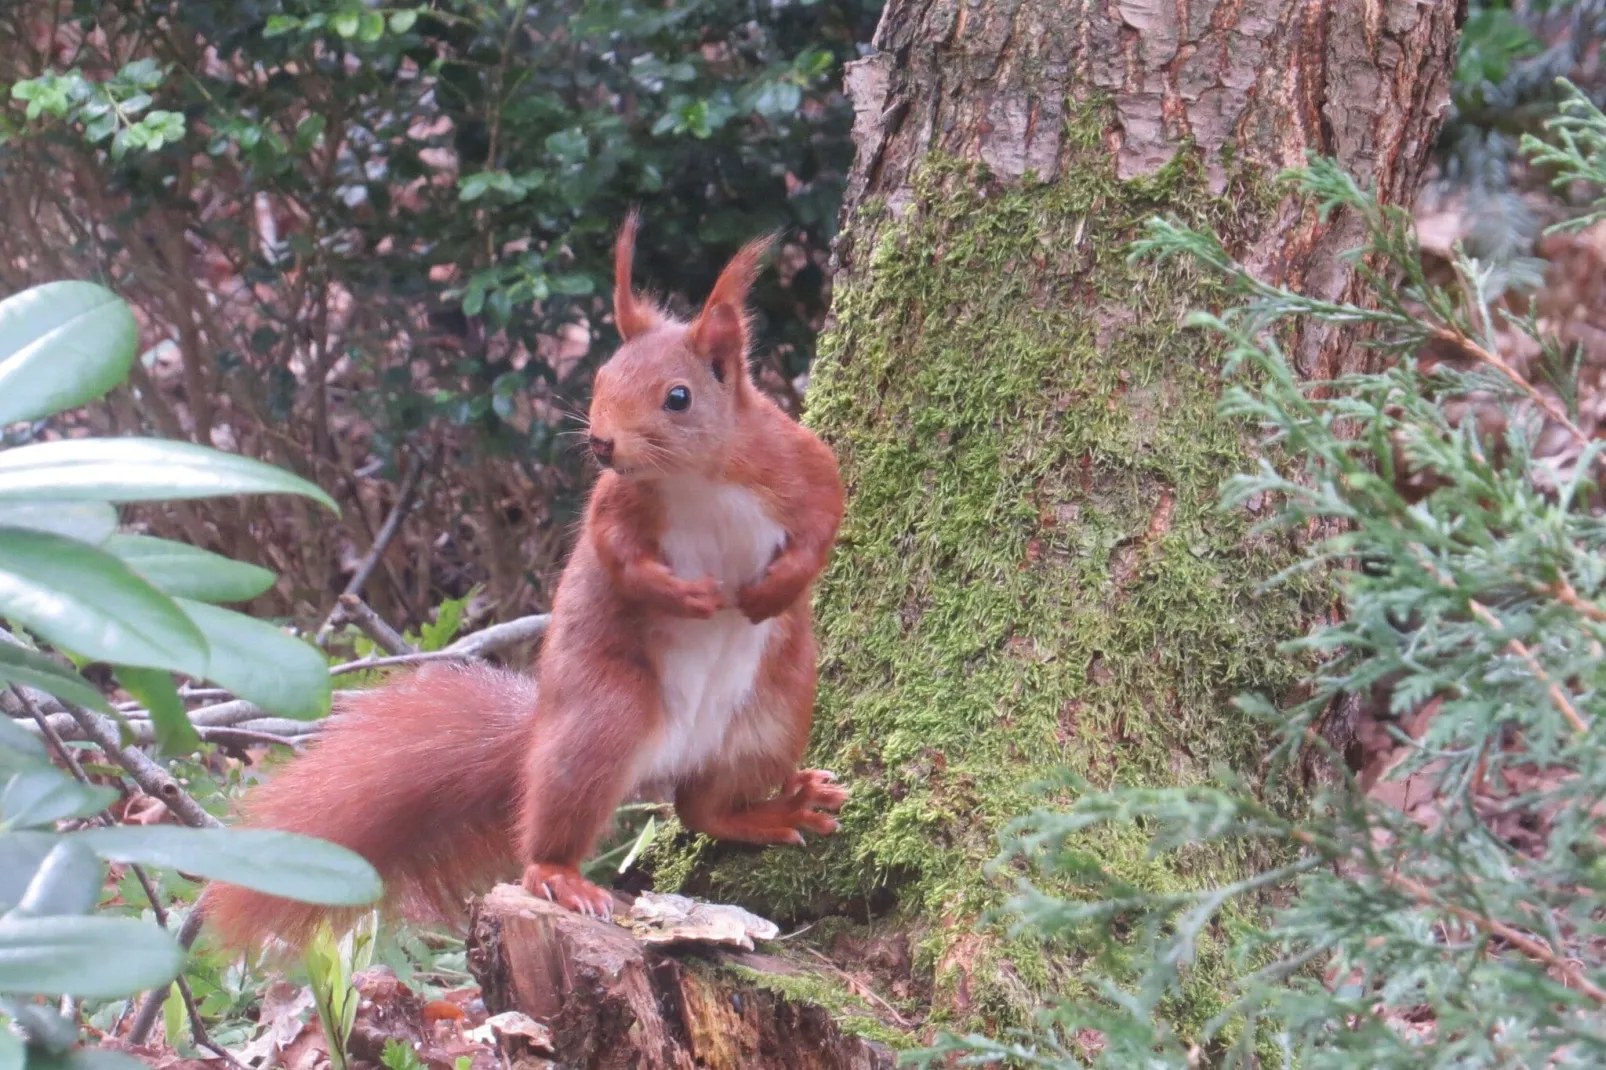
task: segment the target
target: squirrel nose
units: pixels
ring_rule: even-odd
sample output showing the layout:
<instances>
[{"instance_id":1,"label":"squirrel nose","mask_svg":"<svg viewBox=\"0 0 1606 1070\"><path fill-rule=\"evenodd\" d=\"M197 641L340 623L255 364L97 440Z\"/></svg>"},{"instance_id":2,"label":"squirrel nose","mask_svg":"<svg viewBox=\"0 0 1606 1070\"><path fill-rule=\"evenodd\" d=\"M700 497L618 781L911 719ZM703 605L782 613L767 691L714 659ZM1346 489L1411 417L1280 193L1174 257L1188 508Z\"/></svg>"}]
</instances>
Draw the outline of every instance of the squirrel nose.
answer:
<instances>
[{"instance_id":1,"label":"squirrel nose","mask_svg":"<svg viewBox=\"0 0 1606 1070\"><path fill-rule=\"evenodd\" d=\"M610 465L614 452L614 443L612 439L605 439L590 435L589 444L592 453L598 462L604 465Z\"/></svg>"}]
</instances>

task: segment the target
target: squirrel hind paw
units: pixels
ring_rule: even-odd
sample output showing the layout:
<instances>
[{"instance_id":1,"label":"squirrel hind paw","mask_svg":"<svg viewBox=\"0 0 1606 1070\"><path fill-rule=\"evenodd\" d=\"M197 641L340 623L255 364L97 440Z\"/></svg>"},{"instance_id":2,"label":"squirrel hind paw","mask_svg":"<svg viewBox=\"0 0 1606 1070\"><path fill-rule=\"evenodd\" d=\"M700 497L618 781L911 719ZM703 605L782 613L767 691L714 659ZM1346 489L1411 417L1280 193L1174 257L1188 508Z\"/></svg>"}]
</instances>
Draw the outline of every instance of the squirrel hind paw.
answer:
<instances>
[{"instance_id":1,"label":"squirrel hind paw","mask_svg":"<svg viewBox=\"0 0 1606 1070\"><path fill-rule=\"evenodd\" d=\"M585 879L575 867L538 863L527 866L521 883L527 892L550 900L562 908L593 918L610 919L613 911L613 897L609 891Z\"/></svg>"},{"instance_id":2,"label":"squirrel hind paw","mask_svg":"<svg viewBox=\"0 0 1606 1070\"><path fill-rule=\"evenodd\" d=\"M799 770L791 775L783 785L780 797L798 809L807 811L822 810L834 812L843 806L850 796L848 790L837 783L835 774L824 770Z\"/></svg>"}]
</instances>

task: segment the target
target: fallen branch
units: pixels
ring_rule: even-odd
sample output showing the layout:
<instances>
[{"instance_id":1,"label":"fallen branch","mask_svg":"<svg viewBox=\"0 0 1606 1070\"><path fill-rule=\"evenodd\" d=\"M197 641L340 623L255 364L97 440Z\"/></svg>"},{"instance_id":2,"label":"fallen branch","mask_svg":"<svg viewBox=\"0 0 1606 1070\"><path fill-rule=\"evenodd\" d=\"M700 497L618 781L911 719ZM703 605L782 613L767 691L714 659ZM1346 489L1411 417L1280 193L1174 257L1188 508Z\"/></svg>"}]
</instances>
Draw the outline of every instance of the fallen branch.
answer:
<instances>
[{"instance_id":1,"label":"fallen branch","mask_svg":"<svg viewBox=\"0 0 1606 1070\"><path fill-rule=\"evenodd\" d=\"M541 614L520 618L503 624L490 626L457 641L440 651L407 653L388 657L369 657L337 665L330 670L332 677L371 669L420 664L436 661L477 659L540 637L545 633L550 621L550 614Z\"/></svg>"},{"instance_id":2,"label":"fallen branch","mask_svg":"<svg viewBox=\"0 0 1606 1070\"><path fill-rule=\"evenodd\" d=\"M359 597L348 592L339 598L345 619L355 624L382 649L393 656L415 653L416 649Z\"/></svg>"},{"instance_id":3,"label":"fallen branch","mask_svg":"<svg viewBox=\"0 0 1606 1070\"><path fill-rule=\"evenodd\" d=\"M463 637L448 646L445 650L462 657L482 657L543 637L550 623L550 614L537 614L490 626Z\"/></svg>"},{"instance_id":4,"label":"fallen branch","mask_svg":"<svg viewBox=\"0 0 1606 1070\"><path fill-rule=\"evenodd\" d=\"M202 742L225 745L280 744L297 747L316 737L325 723L325 719L301 722L272 719L283 722L284 726L295 725L295 731L276 723L266 727L252 722L237 726L197 726L196 731ZM45 723L53 734L67 742L96 741L68 714L45 715ZM153 724L147 719L131 719L132 745L138 747L154 745L157 741ZM21 727L36 734L41 734L38 728L22 722Z\"/></svg>"},{"instance_id":5,"label":"fallen branch","mask_svg":"<svg viewBox=\"0 0 1606 1070\"><path fill-rule=\"evenodd\" d=\"M271 713L246 700L232 698L230 692L217 688L181 689L181 698L227 699L189 711L188 717L204 742L230 742L227 738L209 730L235 728L295 744L317 736L326 720L295 721L273 717ZM334 677L367 670L448 661L476 660L541 638L550 623L549 614L537 614L486 627L461 638L441 651L412 653L386 657L370 657L334 666L330 671ZM31 696L45 714L52 729L70 742L92 739L60 701L40 692ZM123 703L118 710L134 730L136 745L149 745L155 742L148 711L136 705ZM22 719L20 726L38 733L39 728ZM336 704L353 690L334 692Z\"/></svg>"}]
</instances>

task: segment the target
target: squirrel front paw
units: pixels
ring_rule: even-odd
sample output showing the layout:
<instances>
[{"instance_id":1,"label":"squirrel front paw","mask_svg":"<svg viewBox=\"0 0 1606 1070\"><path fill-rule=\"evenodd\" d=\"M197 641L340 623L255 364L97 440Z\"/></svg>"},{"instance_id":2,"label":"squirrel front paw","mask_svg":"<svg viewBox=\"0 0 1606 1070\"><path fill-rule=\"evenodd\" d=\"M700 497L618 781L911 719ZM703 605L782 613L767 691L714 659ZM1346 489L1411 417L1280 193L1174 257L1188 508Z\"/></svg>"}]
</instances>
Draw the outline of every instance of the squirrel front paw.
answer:
<instances>
[{"instance_id":1,"label":"squirrel front paw","mask_svg":"<svg viewBox=\"0 0 1606 1070\"><path fill-rule=\"evenodd\" d=\"M607 919L612 916L613 898L609 892L584 878L575 867L536 863L526 867L521 883L524 889L534 895L541 896L566 909L592 917Z\"/></svg>"},{"instance_id":2,"label":"squirrel front paw","mask_svg":"<svg viewBox=\"0 0 1606 1070\"><path fill-rule=\"evenodd\" d=\"M706 577L697 581L678 581L670 606L672 612L679 616L700 619L707 619L726 606L726 600L718 582Z\"/></svg>"},{"instance_id":3,"label":"squirrel front paw","mask_svg":"<svg viewBox=\"0 0 1606 1070\"><path fill-rule=\"evenodd\" d=\"M772 570L765 578L745 586L738 591L736 600L737 606L750 621L756 624L779 615L795 602L801 593L800 586L787 574L778 570Z\"/></svg>"}]
</instances>

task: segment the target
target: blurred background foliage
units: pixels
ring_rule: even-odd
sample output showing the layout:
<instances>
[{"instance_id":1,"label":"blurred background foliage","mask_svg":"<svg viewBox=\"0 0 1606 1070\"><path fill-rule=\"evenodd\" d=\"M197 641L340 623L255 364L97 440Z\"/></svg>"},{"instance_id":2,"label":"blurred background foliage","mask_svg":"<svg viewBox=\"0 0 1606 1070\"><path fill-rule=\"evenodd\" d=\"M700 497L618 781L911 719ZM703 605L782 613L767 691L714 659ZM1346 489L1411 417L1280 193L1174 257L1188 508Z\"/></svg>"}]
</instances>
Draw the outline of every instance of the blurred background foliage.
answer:
<instances>
[{"instance_id":1,"label":"blurred background foliage","mask_svg":"<svg viewBox=\"0 0 1606 1070\"><path fill-rule=\"evenodd\" d=\"M1538 245L1544 227L1567 214L1567 203L1550 190L1547 175L1527 167L1518 151L1522 134L1538 134L1545 120L1555 116L1561 93L1556 80L1565 77L1599 105L1606 96L1606 85L1597 51L1606 28L1606 0L1473 0L1468 6L1449 112L1438 146L1439 177L1425 191L1423 210L1450 209L1457 227L1439 243L1432 232L1423 236L1430 251L1448 253L1448 237L1461 238L1468 254L1496 268L1498 289L1530 290L1542 284L1546 265Z\"/></svg>"},{"instance_id":2,"label":"blurred background foliage","mask_svg":"<svg viewBox=\"0 0 1606 1070\"><path fill-rule=\"evenodd\" d=\"M270 566L286 578L253 608L306 620L323 616L401 498L409 518L364 592L386 618L405 624L483 580L479 612L503 615L544 605L583 491L585 471L569 436L596 363L612 349L608 244L630 205L643 211L637 280L672 299L700 299L725 258L758 232L781 231L785 245L755 292L760 383L794 412L828 300L824 271L851 152L851 109L839 90L841 68L870 37L880 6L875 0L563 0L542 4L458 0L384 6L352 0L63 2L0 4L0 292L55 278L97 279L128 298L140 319L142 356L129 386L86 418L96 433L145 431L206 442L285 465L325 486L348 508L339 526L292 503L167 507L140 517L152 529ZM13 442L62 429L11 428Z\"/></svg>"},{"instance_id":3,"label":"blurred background foliage","mask_svg":"<svg viewBox=\"0 0 1606 1070\"><path fill-rule=\"evenodd\" d=\"M330 490L346 509L337 525L292 502L228 502L155 508L138 517L152 530L271 567L284 578L251 609L307 621L323 618L399 504L407 516L364 591L386 619L407 625L483 583L467 622L544 608L584 491L587 474L572 434L595 367L615 342L609 317L608 240L631 204L644 211L638 281L679 302L700 298L725 258L753 234L779 229L786 242L757 289L757 373L764 388L795 413L830 297L825 270L852 148L841 66L868 48L880 0L555 0L551 3L454 0L386 5L362 0L0 1L0 293L59 277L100 280L131 301L140 320L142 354L129 385L83 418L96 433L154 433L209 443L292 468ZM1606 0L1504 0L1470 3L1450 112L1419 218L1425 252L1447 259L1456 241L1499 272L1496 290L1585 304L1593 290L1542 285L1579 247L1547 248L1542 229L1567 210L1568 194L1519 159L1517 141L1555 112L1559 75L1599 99L1605 86L1597 51L1606 23ZM63 429L11 428L13 441Z\"/></svg>"}]
</instances>

